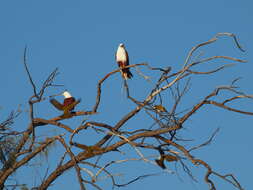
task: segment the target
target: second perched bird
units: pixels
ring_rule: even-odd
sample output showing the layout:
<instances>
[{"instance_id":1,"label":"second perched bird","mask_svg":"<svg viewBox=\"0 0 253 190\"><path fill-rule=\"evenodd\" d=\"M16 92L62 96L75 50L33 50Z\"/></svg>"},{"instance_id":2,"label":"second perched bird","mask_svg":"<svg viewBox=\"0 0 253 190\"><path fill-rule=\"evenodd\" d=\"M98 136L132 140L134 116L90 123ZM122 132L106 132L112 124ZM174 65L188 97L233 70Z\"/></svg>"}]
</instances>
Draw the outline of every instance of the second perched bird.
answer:
<instances>
[{"instance_id":1,"label":"second perched bird","mask_svg":"<svg viewBox=\"0 0 253 190\"><path fill-rule=\"evenodd\" d=\"M129 59L128 54L125 48L123 43L122 43L120 44L119 44L116 54L116 61L118 65L121 69L121 73L122 77L126 80L131 78L133 77L132 73L131 73L129 68L123 68L129 65Z\"/></svg>"},{"instance_id":2,"label":"second perched bird","mask_svg":"<svg viewBox=\"0 0 253 190\"><path fill-rule=\"evenodd\" d=\"M55 99L54 98L50 98L50 102L53 106L59 110L63 111L65 115L66 114L67 114L74 110L75 106L79 103L80 103L81 100L79 99L76 101L74 97L72 97L70 93L68 91L64 91L61 95L65 96L64 97L64 99L63 104L62 104Z\"/></svg>"}]
</instances>

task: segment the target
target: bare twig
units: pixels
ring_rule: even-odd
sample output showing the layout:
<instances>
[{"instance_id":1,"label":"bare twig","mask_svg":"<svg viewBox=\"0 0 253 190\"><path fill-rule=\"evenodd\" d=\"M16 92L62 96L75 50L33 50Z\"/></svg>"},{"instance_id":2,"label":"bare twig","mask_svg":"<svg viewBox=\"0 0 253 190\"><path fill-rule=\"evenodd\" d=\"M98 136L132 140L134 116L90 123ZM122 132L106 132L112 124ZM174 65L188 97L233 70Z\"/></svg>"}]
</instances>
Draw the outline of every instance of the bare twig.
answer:
<instances>
[{"instance_id":1,"label":"bare twig","mask_svg":"<svg viewBox=\"0 0 253 190\"><path fill-rule=\"evenodd\" d=\"M32 86L33 90L33 94L36 98L37 97L37 93L35 84L34 83L31 75L28 68L27 64L27 60L26 56L27 52L27 47L25 47L23 58L23 63L25 67L26 72L29 78L29 81Z\"/></svg>"},{"instance_id":2,"label":"bare twig","mask_svg":"<svg viewBox=\"0 0 253 190\"><path fill-rule=\"evenodd\" d=\"M219 131L220 130L218 127L207 141L197 146L193 147L192 148L188 150L190 152L194 150L198 149L202 147L210 144L213 140L215 136Z\"/></svg>"}]
</instances>

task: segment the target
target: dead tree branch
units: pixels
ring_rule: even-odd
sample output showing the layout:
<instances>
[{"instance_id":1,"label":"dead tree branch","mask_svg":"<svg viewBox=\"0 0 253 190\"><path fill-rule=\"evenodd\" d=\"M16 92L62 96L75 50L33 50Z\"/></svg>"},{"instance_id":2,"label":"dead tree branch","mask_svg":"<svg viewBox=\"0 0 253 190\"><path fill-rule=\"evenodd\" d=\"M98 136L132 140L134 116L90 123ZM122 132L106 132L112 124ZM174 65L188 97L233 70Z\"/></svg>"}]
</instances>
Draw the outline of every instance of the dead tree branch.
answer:
<instances>
[{"instance_id":1,"label":"dead tree branch","mask_svg":"<svg viewBox=\"0 0 253 190\"><path fill-rule=\"evenodd\" d=\"M193 154L195 150L199 150L213 142L218 129L203 143L199 145L195 145L184 136L182 137L180 132L198 112L209 109L210 105L232 112L252 116L253 112L245 110L241 105L234 106L237 102L245 100L252 100L253 96L239 90L238 78L232 81L230 85L219 86L190 106L185 106L182 101L185 96L189 96L192 83L192 78L201 75L209 76L223 71L237 63L245 63L244 60L228 56L218 55L202 58L198 56L197 62L194 56L199 49L216 42L220 37L225 36L232 38L238 50L244 51L234 34L228 33L218 33L212 38L193 47L189 52L181 68L176 70L169 66L162 68L154 68L146 63L130 65L124 68L134 67L142 70L144 65L150 72L155 73L155 80L142 71L138 70L139 75L151 81L148 93L141 98L135 98L128 85L129 81L124 80L124 87L126 91L126 100L133 104L134 108L130 110L122 117L118 118L114 124L109 121L97 121L96 116L103 97L102 88L105 81L110 79L112 75L121 71L121 69L112 70L97 82L95 102L90 111L82 110L45 119L39 116L35 117L34 113L38 113L35 104L42 103L46 98L44 92L52 87L60 86L53 83L59 73L57 68L50 73L39 89L36 85L28 68L27 61L27 46L24 51L23 62L26 73L33 90L32 94L28 101L29 109L29 123L26 129L16 131L10 128L18 114L13 113L4 121L0 125L1 134L0 158L3 165L0 172L0 189L7 187L6 180L17 170L28 163L38 155L48 148L50 144L58 141L62 151L54 169L48 170L41 183L34 189L45 190L60 176L70 169L75 169L75 176L78 180L80 189L84 190L91 186L96 189L102 190L99 181L109 178L113 187L124 187L134 182L157 174L149 173L135 177L130 176L132 180L120 184L116 182L118 175L112 172L112 165L134 161L145 162L156 166L161 171L171 174L175 173L168 165L172 163L178 163L182 170L188 174L192 180L196 181L190 166L203 166L205 170L204 180L211 190L217 190L214 176L224 180L238 189L242 190L242 186L232 174L222 175L214 171L212 167L203 159L199 159ZM39 128L53 127L66 131L65 135L59 134L55 136L39 137L37 133ZM143 110L143 115L147 118L147 123L143 122L134 130L126 129L125 125L131 120L135 121L136 117ZM77 124L64 124L65 120L84 115L94 115L92 122L88 119ZM88 138L79 137L90 130L97 132L95 140L90 143ZM105 158L104 154L110 154L114 152L120 156L125 155L124 159L119 157L112 159ZM4 140L9 142L9 146L13 145L10 152L5 151ZM136 152L137 158L130 157L129 150ZM211 69L200 69L210 63ZM18 136L13 142L7 138Z\"/></svg>"}]
</instances>

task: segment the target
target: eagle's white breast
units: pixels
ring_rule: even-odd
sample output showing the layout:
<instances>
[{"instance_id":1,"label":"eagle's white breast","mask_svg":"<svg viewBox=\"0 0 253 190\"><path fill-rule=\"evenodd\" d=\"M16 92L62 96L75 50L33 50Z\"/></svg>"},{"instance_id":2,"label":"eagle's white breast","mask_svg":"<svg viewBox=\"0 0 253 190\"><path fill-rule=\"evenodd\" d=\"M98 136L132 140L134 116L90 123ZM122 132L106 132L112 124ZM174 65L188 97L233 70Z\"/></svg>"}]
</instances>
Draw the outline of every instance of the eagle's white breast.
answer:
<instances>
[{"instance_id":1,"label":"eagle's white breast","mask_svg":"<svg viewBox=\"0 0 253 190\"><path fill-rule=\"evenodd\" d=\"M121 61L126 62L127 60L126 52L124 48L122 47L118 47L118 49L116 53L116 59L117 61Z\"/></svg>"}]
</instances>

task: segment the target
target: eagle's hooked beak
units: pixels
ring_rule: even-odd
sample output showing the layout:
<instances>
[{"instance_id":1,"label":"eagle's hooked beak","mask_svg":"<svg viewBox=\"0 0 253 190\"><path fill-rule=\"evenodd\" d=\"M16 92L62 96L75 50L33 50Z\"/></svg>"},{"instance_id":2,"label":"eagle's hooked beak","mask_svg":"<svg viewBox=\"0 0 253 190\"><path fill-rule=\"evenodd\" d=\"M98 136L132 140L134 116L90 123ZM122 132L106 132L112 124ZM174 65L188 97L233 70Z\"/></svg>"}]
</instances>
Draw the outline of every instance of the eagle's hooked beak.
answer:
<instances>
[{"instance_id":1,"label":"eagle's hooked beak","mask_svg":"<svg viewBox=\"0 0 253 190\"><path fill-rule=\"evenodd\" d=\"M52 95L48 97L50 98L54 98L52 97L63 95L64 92L68 90L66 88L64 91L58 94Z\"/></svg>"},{"instance_id":2,"label":"eagle's hooked beak","mask_svg":"<svg viewBox=\"0 0 253 190\"><path fill-rule=\"evenodd\" d=\"M62 95L62 93L58 94L57 94L49 96L50 98L54 98L53 97Z\"/></svg>"}]
</instances>

